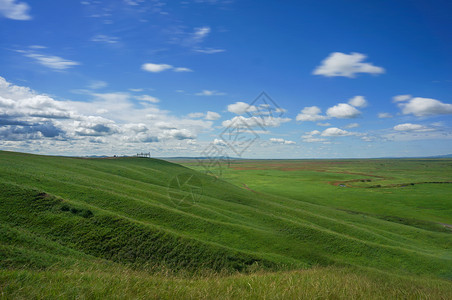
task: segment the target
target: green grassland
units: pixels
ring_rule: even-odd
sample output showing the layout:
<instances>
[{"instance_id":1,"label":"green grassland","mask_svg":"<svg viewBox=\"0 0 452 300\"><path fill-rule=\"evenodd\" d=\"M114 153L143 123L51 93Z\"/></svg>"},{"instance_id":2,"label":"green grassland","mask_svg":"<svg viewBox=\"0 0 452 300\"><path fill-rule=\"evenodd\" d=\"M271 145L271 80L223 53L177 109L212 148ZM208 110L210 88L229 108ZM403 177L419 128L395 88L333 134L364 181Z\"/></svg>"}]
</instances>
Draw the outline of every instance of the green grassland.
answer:
<instances>
[{"instance_id":1,"label":"green grassland","mask_svg":"<svg viewBox=\"0 0 452 300\"><path fill-rule=\"evenodd\" d=\"M223 173L223 179L204 174L194 161L181 161L182 165L161 160L139 158L89 159L41 156L0 151L0 296L7 298L71 298L78 295L82 298L183 298L358 298L405 298L446 299L452 297L452 233L448 226L439 223L452 224L452 203L448 198L452 191L452 184L427 182L451 182L452 160L393 160L323 161L235 161ZM191 191L177 189L171 182L186 175L196 177L200 186ZM174 194L196 199L193 205L175 205Z\"/></svg>"}]
</instances>

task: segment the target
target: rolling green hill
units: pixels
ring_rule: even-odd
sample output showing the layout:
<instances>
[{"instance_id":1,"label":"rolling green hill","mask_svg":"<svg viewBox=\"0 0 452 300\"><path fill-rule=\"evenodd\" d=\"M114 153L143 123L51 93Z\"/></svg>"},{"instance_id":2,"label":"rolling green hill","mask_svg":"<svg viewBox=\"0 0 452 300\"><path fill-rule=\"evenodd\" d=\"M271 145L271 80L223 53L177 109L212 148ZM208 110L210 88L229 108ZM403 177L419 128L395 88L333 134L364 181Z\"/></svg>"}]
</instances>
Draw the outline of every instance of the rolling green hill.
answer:
<instances>
[{"instance_id":1,"label":"rolling green hill","mask_svg":"<svg viewBox=\"0 0 452 300\"><path fill-rule=\"evenodd\" d=\"M78 292L60 282L79 280L82 292L87 296L99 297L110 289L120 297L146 296L139 286L184 286L173 293L186 297L204 297L230 287L257 297L265 294L252 294L245 282L253 282L274 297L285 297L301 291L301 286L287 287L287 294L281 294L276 285L272 290L267 284L289 278L312 285L306 276L325 278L325 285L331 284L331 295L319 287L311 286L313 295L347 297L352 290L345 291L336 285L355 276L355 281L369 286L369 290L355 296L363 297L371 290L380 290L381 296L402 295L411 288L412 297L433 295L440 298L452 294L452 234L446 229L417 227L385 220L371 215L357 214L281 194L253 191L176 164L160 160L139 158L93 159L41 156L0 151L0 259L2 296L69 296ZM169 288L161 290L160 297L171 297ZM60 285L50 285L45 289L39 288L49 280ZM17 293L16 288L26 284L26 288ZM127 279L120 281L120 274L127 274ZM239 294L229 294L230 298L244 296ZM124 290L137 285L129 294ZM197 294L201 286L206 294ZM188 280L183 276L196 276Z\"/></svg>"}]
</instances>

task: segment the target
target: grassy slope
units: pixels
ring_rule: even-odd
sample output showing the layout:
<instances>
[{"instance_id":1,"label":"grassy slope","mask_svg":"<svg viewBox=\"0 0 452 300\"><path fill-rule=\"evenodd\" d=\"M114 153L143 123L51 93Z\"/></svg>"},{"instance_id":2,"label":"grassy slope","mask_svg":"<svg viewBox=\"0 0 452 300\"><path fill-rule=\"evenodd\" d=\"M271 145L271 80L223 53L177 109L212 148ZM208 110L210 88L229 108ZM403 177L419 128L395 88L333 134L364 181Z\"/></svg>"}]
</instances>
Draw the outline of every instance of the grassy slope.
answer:
<instances>
[{"instance_id":1,"label":"grassy slope","mask_svg":"<svg viewBox=\"0 0 452 300\"><path fill-rule=\"evenodd\" d=\"M266 160L262 161L248 160L233 161L230 168L223 170L223 177L240 186L244 183L256 191L279 195L307 202L355 212L360 212L380 217L390 216L432 222L452 224L452 205L449 197L452 192L452 159L374 159L370 160ZM184 165L200 169L193 161L184 161ZM335 186L331 183L344 184L348 187Z\"/></svg>"},{"instance_id":2,"label":"grassy slope","mask_svg":"<svg viewBox=\"0 0 452 300\"><path fill-rule=\"evenodd\" d=\"M34 271L25 270L7 271L0 272L0 299L9 299L13 298L26 299L186 299L427 299L452 299L452 287L450 283L423 277L418 278L397 276L372 272L366 272L344 268L327 267L298 271L264 273L242 274L227 276L214 276L189 278L169 276L164 273L153 275L121 268L115 268L107 271L91 270L82 272L78 270ZM1 282L8 282L3 287Z\"/></svg>"},{"instance_id":3,"label":"grassy slope","mask_svg":"<svg viewBox=\"0 0 452 300\"><path fill-rule=\"evenodd\" d=\"M157 266L175 270L251 271L259 269L276 270L283 268L302 268L314 265L339 267L346 265L406 275L423 274L432 278L432 285L449 286L448 282L434 281L437 277L452 278L451 233L427 230L386 221L363 215L356 215L287 197L258 194L199 173L194 173L203 183L202 195L197 204L186 208L176 207L168 197L168 184L175 175L192 171L175 164L153 159L82 159L38 156L15 153L0 152L0 265L11 270L2 272L1 278L10 283L5 289L29 280L37 286L43 279L58 275L43 270L42 278L26 271L14 271L18 268L63 270L77 266L81 274L75 275L59 271L61 276L92 276L101 280L96 272L86 271L94 269L131 268L146 271ZM147 279L137 275L138 281L159 280L160 277ZM239 286L242 279L227 279ZM273 275L261 275L263 282ZM189 281L187 288L188 293L194 281ZM372 279L370 285L382 281ZM342 269L333 269L339 275ZM444 293L451 290L440 288Z\"/></svg>"}]
</instances>

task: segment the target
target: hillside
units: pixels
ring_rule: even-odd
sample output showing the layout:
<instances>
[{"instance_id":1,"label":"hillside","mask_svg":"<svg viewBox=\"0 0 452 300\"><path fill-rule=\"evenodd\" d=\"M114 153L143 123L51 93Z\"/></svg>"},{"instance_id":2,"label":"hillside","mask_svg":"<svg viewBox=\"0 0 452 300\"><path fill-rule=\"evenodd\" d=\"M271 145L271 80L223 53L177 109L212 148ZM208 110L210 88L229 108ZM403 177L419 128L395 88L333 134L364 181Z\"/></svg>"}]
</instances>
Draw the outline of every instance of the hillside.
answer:
<instances>
[{"instance_id":1,"label":"hillside","mask_svg":"<svg viewBox=\"0 0 452 300\"><path fill-rule=\"evenodd\" d=\"M414 275L433 280L430 284L443 293L451 293L450 282L452 278L452 234L446 230L431 230L388 221L368 215L352 214L345 211L288 197L256 192L173 163L155 159L125 158L110 159L104 158L88 159L42 156L0 151L0 263L2 278L10 289L20 283L19 278L37 286L45 279L60 274L60 279L87 276L97 282L105 272L112 281L118 281L117 274L127 272L132 280L158 280L172 282L168 274L197 276L212 274L210 281L223 274L225 284L229 281L239 284L247 274L259 274L268 280L272 273L290 277L293 271L315 267L310 272L332 276L353 276L365 272L361 280L380 281L383 276L400 276L406 287L417 285L422 291L422 284L411 281ZM196 177L196 187L190 191L177 189L174 179ZM197 202L180 205L174 200L194 198ZM158 274L150 279L144 279L143 274Z\"/></svg>"}]
</instances>

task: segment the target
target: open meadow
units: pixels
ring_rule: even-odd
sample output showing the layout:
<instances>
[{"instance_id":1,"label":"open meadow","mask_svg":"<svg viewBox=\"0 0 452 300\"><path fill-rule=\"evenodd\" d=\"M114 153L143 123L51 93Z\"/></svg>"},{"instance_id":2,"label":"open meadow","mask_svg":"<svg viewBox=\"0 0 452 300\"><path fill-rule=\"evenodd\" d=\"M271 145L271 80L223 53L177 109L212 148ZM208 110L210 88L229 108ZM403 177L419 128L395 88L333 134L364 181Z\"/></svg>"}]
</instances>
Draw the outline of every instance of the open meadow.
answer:
<instances>
[{"instance_id":1,"label":"open meadow","mask_svg":"<svg viewBox=\"0 0 452 300\"><path fill-rule=\"evenodd\" d=\"M113 298L257 298L404 298L445 299L452 297L452 232L448 224L452 223L452 202L446 197L452 193L451 177L452 160L429 160L273 161L233 161L220 178L199 172L196 160L183 160L178 164L156 159L137 158L91 159L43 156L0 151L0 250L0 295L5 298L70 298L78 295L83 298L101 298L111 294ZM192 177L189 187L173 183Z\"/></svg>"}]
</instances>

